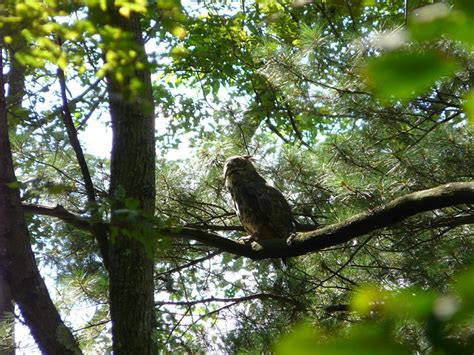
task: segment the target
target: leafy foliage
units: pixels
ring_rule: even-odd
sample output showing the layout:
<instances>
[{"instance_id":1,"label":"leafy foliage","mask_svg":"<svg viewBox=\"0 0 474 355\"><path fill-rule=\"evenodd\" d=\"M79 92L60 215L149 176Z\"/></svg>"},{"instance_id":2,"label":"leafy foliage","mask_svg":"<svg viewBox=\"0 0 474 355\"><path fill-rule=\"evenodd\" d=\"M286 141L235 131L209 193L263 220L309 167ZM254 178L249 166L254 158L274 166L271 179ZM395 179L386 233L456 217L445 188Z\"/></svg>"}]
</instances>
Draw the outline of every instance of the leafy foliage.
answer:
<instances>
[{"instance_id":1,"label":"leafy foliage","mask_svg":"<svg viewBox=\"0 0 474 355\"><path fill-rule=\"evenodd\" d=\"M417 289L406 289L394 291L382 290L375 286L366 286L356 291L350 307L365 321L357 325L344 328L332 333L314 329L310 324L302 324L291 333L281 340L276 349L276 354L342 354L346 353L359 354L376 354L380 353L395 354L404 353L414 350L410 337L415 330L418 337L425 338L418 351L426 351L426 347L431 347L432 352L468 354L474 347L473 338L469 330L472 319L473 310L471 301L473 272L472 268L458 275L455 283L451 288L450 293L443 295Z\"/></svg>"}]
</instances>

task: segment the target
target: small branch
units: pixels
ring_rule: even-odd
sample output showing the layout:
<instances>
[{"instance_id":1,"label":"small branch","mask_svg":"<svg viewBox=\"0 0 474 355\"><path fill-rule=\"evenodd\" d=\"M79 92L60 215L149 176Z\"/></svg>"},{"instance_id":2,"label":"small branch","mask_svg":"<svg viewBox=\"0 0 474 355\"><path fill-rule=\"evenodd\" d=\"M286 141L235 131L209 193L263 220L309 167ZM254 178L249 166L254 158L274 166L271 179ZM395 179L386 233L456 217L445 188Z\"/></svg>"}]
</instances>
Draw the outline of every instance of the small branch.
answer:
<instances>
[{"instance_id":1,"label":"small branch","mask_svg":"<svg viewBox=\"0 0 474 355\"><path fill-rule=\"evenodd\" d=\"M442 218L431 221L428 226L431 227L435 228L444 227L454 227L462 225L473 224L474 224L474 214L472 215L465 215L453 217L446 218Z\"/></svg>"},{"instance_id":2,"label":"small branch","mask_svg":"<svg viewBox=\"0 0 474 355\"><path fill-rule=\"evenodd\" d=\"M185 225L185 227L202 230L219 231L239 231L243 232L245 231L243 227L242 226L232 225L221 225L201 224L187 224L189 225Z\"/></svg>"},{"instance_id":3,"label":"small branch","mask_svg":"<svg viewBox=\"0 0 474 355\"><path fill-rule=\"evenodd\" d=\"M245 230L242 226L232 225L227 225L201 224L189 224L184 226L187 227L200 230L219 231L236 231L245 232ZM296 224L295 228L297 232L306 232L315 230L319 228L319 226L312 224Z\"/></svg>"},{"instance_id":4,"label":"small branch","mask_svg":"<svg viewBox=\"0 0 474 355\"><path fill-rule=\"evenodd\" d=\"M88 218L83 218L68 211L62 206L58 205L55 207L51 207L40 205L35 205L22 203L23 209L26 214L35 214L40 215L51 216L59 219L79 229L84 230L91 232L93 231L93 226Z\"/></svg>"},{"instance_id":5,"label":"small branch","mask_svg":"<svg viewBox=\"0 0 474 355\"><path fill-rule=\"evenodd\" d=\"M172 269L163 272L156 275L155 278L157 279L166 275L170 275L171 274L190 267L212 258L222 253L221 251L215 251L203 257L196 259L184 264L178 266Z\"/></svg>"},{"instance_id":6,"label":"small branch","mask_svg":"<svg viewBox=\"0 0 474 355\"><path fill-rule=\"evenodd\" d=\"M320 282L320 286L321 285L330 280L334 277L337 276L349 283L353 285L357 285L356 283L351 280L340 275L340 273L354 258L359 251L368 243L370 239L373 239L370 237L360 244L350 256L347 260L346 262L339 266L337 270L334 271L330 269L330 268L326 266L326 269L332 273L331 275Z\"/></svg>"},{"instance_id":7,"label":"small branch","mask_svg":"<svg viewBox=\"0 0 474 355\"><path fill-rule=\"evenodd\" d=\"M64 71L58 68L57 73L60 85L62 104L62 110L61 114L67 133L71 145L75 152L78 163L79 164L84 182L88 200L91 203L95 202L95 193L89 169L86 162L81 145L79 141L77 131L75 127L69 107L66 91L67 91Z\"/></svg>"},{"instance_id":8,"label":"small branch","mask_svg":"<svg viewBox=\"0 0 474 355\"><path fill-rule=\"evenodd\" d=\"M324 308L325 312L329 313L344 312L349 312L351 308L350 309L350 305L346 304L336 304L338 305L334 305L328 306Z\"/></svg>"},{"instance_id":9,"label":"small branch","mask_svg":"<svg viewBox=\"0 0 474 355\"><path fill-rule=\"evenodd\" d=\"M257 299L263 300L268 299L272 299L280 301L284 303L291 304L298 307L303 308L303 305L298 301L281 296L273 294L263 293L235 298L222 298L212 297L204 299L191 301L161 301L155 302L155 305L168 305L189 306L193 306L197 304L205 303L218 302L231 303L235 304Z\"/></svg>"},{"instance_id":10,"label":"small branch","mask_svg":"<svg viewBox=\"0 0 474 355\"><path fill-rule=\"evenodd\" d=\"M264 122L272 132L276 134L281 140L287 144L291 144L291 142L286 138L285 138L275 125L272 124L269 118L268 118L264 120Z\"/></svg>"},{"instance_id":11,"label":"small branch","mask_svg":"<svg viewBox=\"0 0 474 355\"><path fill-rule=\"evenodd\" d=\"M301 143L302 144L310 149L311 149L309 145L304 141L303 136L296 124L296 118L288 103L287 103L284 105L288 115L289 116L291 125L297 137Z\"/></svg>"},{"instance_id":12,"label":"small branch","mask_svg":"<svg viewBox=\"0 0 474 355\"><path fill-rule=\"evenodd\" d=\"M83 327L74 329L73 331L74 333L88 329L104 325L111 322L110 318L96 323L87 323L89 324Z\"/></svg>"},{"instance_id":13,"label":"small branch","mask_svg":"<svg viewBox=\"0 0 474 355\"><path fill-rule=\"evenodd\" d=\"M320 5L319 6L317 2L315 2L315 6L320 10L323 16L327 21L327 22L336 38L340 39L341 37L341 35L335 27L331 19L327 13L326 11L324 2Z\"/></svg>"},{"instance_id":14,"label":"small branch","mask_svg":"<svg viewBox=\"0 0 474 355\"><path fill-rule=\"evenodd\" d=\"M356 23L356 19L353 12L351 5L348 1L349 0L345 0L345 3L348 10L349 14L351 18L352 27L355 33L359 34Z\"/></svg>"}]
</instances>

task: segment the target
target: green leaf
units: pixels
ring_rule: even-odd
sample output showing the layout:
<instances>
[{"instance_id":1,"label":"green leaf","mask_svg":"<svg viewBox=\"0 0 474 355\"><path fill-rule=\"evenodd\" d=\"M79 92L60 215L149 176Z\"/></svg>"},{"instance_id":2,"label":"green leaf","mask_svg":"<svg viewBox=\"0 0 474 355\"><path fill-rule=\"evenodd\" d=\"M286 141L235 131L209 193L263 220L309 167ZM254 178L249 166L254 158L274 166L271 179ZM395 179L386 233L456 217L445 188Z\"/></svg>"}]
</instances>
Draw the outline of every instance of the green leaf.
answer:
<instances>
[{"instance_id":1,"label":"green leaf","mask_svg":"<svg viewBox=\"0 0 474 355\"><path fill-rule=\"evenodd\" d=\"M379 98L389 100L397 99L402 100L408 100L426 92L439 80L454 73L458 67L457 63L453 60L433 51L427 52L404 51L390 52L380 57L370 60L366 68L365 73L368 83Z\"/></svg>"},{"instance_id":2,"label":"green leaf","mask_svg":"<svg viewBox=\"0 0 474 355\"><path fill-rule=\"evenodd\" d=\"M354 293L351 303L351 308L359 313L363 315L369 314L374 307L374 304L382 302L385 297L385 291L374 285L367 285L362 288L358 292Z\"/></svg>"},{"instance_id":3,"label":"green leaf","mask_svg":"<svg viewBox=\"0 0 474 355\"><path fill-rule=\"evenodd\" d=\"M470 0L453 0L454 7L462 11L467 15L472 16L474 17L474 1Z\"/></svg>"},{"instance_id":4,"label":"green leaf","mask_svg":"<svg viewBox=\"0 0 474 355\"><path fill-rule=\"evenodd\" d=\"M140 206L140 201L136 199L132 198L126 198L124 201L124 205L126 209L134 211L138 210Z\"/></svg>"},{"instance_id":5,"label":"green leaf","mask_svg":"<svg viewBox=\"0 0 474 355\"><path fill-rule=\"evenodd\" d=\"M290 355L294 354L303 355L310 355L314 354L323 355L338 355L349 354L353 355L384 354L400 354L407 353L408 349L406 349L401 345L396 343L390 336L387 328L379 324L367 323L368 324L353 326L347 332L341 331L336 334L328 334L318 331L309 324L304 324L299 326L291 333L283 338L276 348L276 354L283 355Z\"/></svg>"},{"instance_id":6,"label":"green leaf","mask_svg":"<svg viewBox=\"0 0 474 355\"><path fill-rule=\"evenodd\" d=\"M474 309L474 267L471 268L458 275L454 283L454 287L458 294L463 300L464 304L470 305L471 309Z\"/></svg>"},{"instance_id":7,"label":"green leaf","mask_svg":"<svg viewBox=\"0 0 474 355\"><path fill-rule=\"evenodd\" d=\"M69 187L68 185L59 183L61 184L49 184L45 186L47 190L50 194L55 195L61 194L66 191Z\"/></svg>"},{"instance_id":8,"label":"green leaf","mask_svg":"<svg viewBox=\"0 0 474 355\"><path fill-rule=\"evenodd\" d=\"M12 182L6 183L6 186L11 189L14 190L14 189L18 189L19 187L19 183L18 181L14 181Z\"/></svg>"},{"instance_id":9,"label":"green leaf","mask_svg":"<svg viewBox=\"0 0 474 355\"><path fill-rule=\"evenodd\" d=\"M315 354L315 347L317 344L318 334L314 327L308 324L301 324L295 328L293 332L284 337L278 345L277 345L275 353L278 355L284 355L297 354L301 355L310 354Z\"/></svg>"},{"instance_id":10,"label":"green leaf","mask_svg":"<svg viewBox=\"0 0 474 355\"><path fill-rule=\"evenodd\" d=\"M463 104L463 108L466 113L468 117L469 123L471 127L474 127L474 90L472 90L466 94L464 98L465 100Z\"/></svg>"},{"instance_id":11,"label":"green leaf","mask_svg":"<svg viewBox=\"0 0 474 355\"><path fill-rule=\"evenodd\" d=\"M474 22L472 17L467 13L462 11L451 11L445 4L439 3L425 6L416 11L410 18L409 27L410 37L415 41L423 42L424 41L439 41L440 38L446 37L459 42L468 48L474 45L474 38L471 34Z\"/></svg>"}]
</instances>

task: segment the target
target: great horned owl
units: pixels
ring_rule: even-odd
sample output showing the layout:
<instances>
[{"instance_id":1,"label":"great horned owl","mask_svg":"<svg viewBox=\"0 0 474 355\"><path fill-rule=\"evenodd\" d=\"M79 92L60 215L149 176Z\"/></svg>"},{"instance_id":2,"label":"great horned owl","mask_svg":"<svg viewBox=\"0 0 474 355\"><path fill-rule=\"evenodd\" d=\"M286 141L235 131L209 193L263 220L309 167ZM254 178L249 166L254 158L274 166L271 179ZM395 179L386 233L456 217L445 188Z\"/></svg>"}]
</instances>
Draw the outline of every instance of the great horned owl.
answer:
<instances>
[{"instance_id":1,"label":"great horned owl","mask_svg":"<svg viewBox=\"0 0 474 355\"><path fill-rule=\"evenodd\" d=\"M255 240L255 241L278 238L288 238L295 230L295 226L290 206L280 191L268 185L263 177L258 174L252 162L253 160L251 156L236 156L228 158L224 167L224 172L225 184L232 197L237 214L243 227L250 236L241 239L245 241Z\"/></svg>"}]
</instances>

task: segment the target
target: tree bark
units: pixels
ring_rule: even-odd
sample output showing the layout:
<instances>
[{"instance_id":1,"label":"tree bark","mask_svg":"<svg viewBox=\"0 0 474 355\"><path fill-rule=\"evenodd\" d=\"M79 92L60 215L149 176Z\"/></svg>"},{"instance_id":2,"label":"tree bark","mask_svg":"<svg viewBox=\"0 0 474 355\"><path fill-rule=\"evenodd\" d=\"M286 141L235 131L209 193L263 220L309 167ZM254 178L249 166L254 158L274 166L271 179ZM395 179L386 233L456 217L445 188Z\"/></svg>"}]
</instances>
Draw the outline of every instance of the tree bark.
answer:
<instances>
[{"instance_id":1,"label":"tree bark","mask_svg":"<svg viewBox=\"0 0 474 355\"><path fill-rule=\"evenodd\" d=\"M113 138L112 142L110 191L112 198L112 223L115 227L110 245L110 279L109 293L112 324L112 333L114 354L132 354L143 355L155 353L153 334L155 326L154 301L154 270L153 247L146 247L155 236L145 234L143 227L147 216L153 215L155 199L155 136L154 109L151 81L141 28L139 14L133 13L128 17L121 16L116 9L110 6L106 14L110 25L123 31L124 39L129 41L138 54L135 62L127 67L114 68L107 74L107 86L112 124ZM134 220L127 215L120 212L137 202L138 217ZM135 89L130 85L138 79L142 88ZM118 77L116 70L121 70L122 78ZM136 63L141 63L140 69Z\"/></svg>"},{"instance_id":2,"label":"tree bark","mask_svg":"<svg viewBox=\"0 0 474 355\"><path fill-rule=\"evenodd\" d=\"M63 323L57 310L52 302L45 284L38 270L32 250L23 211L20 200L20 196L16 178L14 173L13 162L9 138L3 70L3 60L0 49L0 268L1 276L7 281L14 299L17 303L28 326L38 346L46 354L68 354L81 353L78 345L71 332Z\"/></svg>"},{"instance_id":3,"label":"tree bark","mask_svg":"<svg viewBox=\"0 0 474 355\"><path fill-rule=\"evenodd\" d=\"M13 300L9 286L7 282L4 278L2 274L0 274L0 328L2 333L0 341L0 354L9 355L15 355L15 349L14 326L15 321L14 314L14 305ZM4 259L4 255L0 255L0 259Z\"/></svg>"},{"instance_id":4,"label":"tree bark","mask_svg":"<svg viewBox=\"0 0 474 355\"><path fill-rule=\"evenodd\" d=\"M7 111L17 108L21 109L21 105L25 92L25 67L15 59L15 53L19 50L23 49L26 45L26 41L20 36L17 37L8 50L9 67L8 78L8 91L6 99ZM0 353L7 355L15 355L15 332L14 303L8 282L0 275L0 318L2 329L5 332L0 347Z\"/></svg>"}]
</instances>

